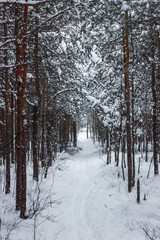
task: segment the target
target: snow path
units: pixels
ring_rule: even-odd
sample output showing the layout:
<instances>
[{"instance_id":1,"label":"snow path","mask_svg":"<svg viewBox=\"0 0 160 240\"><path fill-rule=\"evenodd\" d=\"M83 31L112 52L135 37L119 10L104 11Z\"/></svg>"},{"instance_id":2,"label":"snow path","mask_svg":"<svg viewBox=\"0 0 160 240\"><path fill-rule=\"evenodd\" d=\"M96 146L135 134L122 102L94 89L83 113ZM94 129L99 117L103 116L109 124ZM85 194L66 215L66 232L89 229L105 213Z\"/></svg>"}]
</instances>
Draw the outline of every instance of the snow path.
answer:
<instances>
[{"instance_id":1,"label":"snow path","mask_svg":"<svg viewBox=\"0 0 160 240\"><path fill-rule=\"evenodd\" d=\"M160 176L154 177L153 170L148 179L146 178L150 162L146 163L144 158L142 159L140 179L141 179L141 203L137 205L136 200L137 191L135 186L130 194L127 192L127 181L123 181L121 168L115 166L114 155L110 165L106 165L106 155L99 156L99 147L93 143L91 139L86 139L86 132L80 132L77 145L83 149L72 156L65 153L66 159L57 160L57 164L50 168L48 173L48 177L41 186L41 199L46 199L45 196L48 197L48 190L51 191L52 200L59 200L58 205L54 202L53 206L48 198L49 206L44 209L38 216L36 220L36 229L34 223L34 219L29 219L22 221L20 225L12 231L9 240L34 240L34 229L36 234L36 240L126 240L146 240L140 226L147 223L149 226L154 225L159 227L160 217ZM3 194L0 200L0 204L3 215L3 221L12 225L15 221L19 221L19 214L15 213L15 201L8 195ZM0 232L0 239L5 239L7 229L3 228ZM34 190L32 175L27 188ZM147 199L145 202L143 199L144 194L147 194ZM136 155L138 164L140 155ZM125 169L125 174L127 177L127 169ZM27 169L32 172L30 167ZM6 228L10 225L4 225Z\"/></svg>"},{"instance_id":2,"label":"snow path","mask_svg":"<svg viewBox=\"0 0 160 240\"><path fill-rule=\"evenodd\" d=\"M72 240L98 240L93 228L89 221L86 206L87 206L89 197L91 192L94 188L94 181L96 177L97 173L97 169L99 166L99 162L98 151L95 151L95 147L91 139L86 139L86 132L81 132L79 138L79 143L83 149L78 153L73 156L72 160L68 160L67 173L62 174L63 184L63 194L64 192L68 195L62 200L62 206L60 206L63 210L63 205L67 206L67 209L62 214L60 218L62 217L65 224L64 228L58 238L59 239ZM61 221L61 219L58 220Z\"/></svg>"},{"instance_id":3,"label":"snow path","mask_svg":"<svg viewBox=\"0 0 160 240\"><path fill-rule=\"evenodd\" d=\"M97 155L95 159L92 153L94 151L93 144L90 140L86 140L88 141L85 141L84 147L82 152L78 154L75 160L77 163L76 171L73 173L77 176L79 176L78 183L79 181L79 186L77 186L79 189L78 193L76 193L76 196L74 204L74 211L77 227L78 225L78 235L80 240L88 239L89 240L93 240L97 239L92 227L89 223L89 221L87 215L86 207L90 193L94 187L94 179L96 175L97 171L96 172Z\"/></svg>"},{"instance_id":4,"label":"snow path","mask_svg":"<svg viewBox=\"0 0 160 240\"><path fill-rule=\"evenodd\" d=\"M139 225L149 220L152 223L159 224L155 217L160 211L160 205L159 201L160 197L159 184L159 179L158 177L155 183L155 179L146 179L148 168L148 164L143 163L144 168L141 172L147 182L146 189L144 183L143 186L141 196L141 204L136 204L136 186L130 194L128 194L127 187L127 181L123 181L121 172L121 168L115 166L114 157L111 164L107 166L105 162L106 156L104 155L100 157L98 149L91 139L86 139L86 132L81 132L79 135L78 145L83 148L82 150L63 161L65 168L62 168L62 171L58 171L55 178L54 190L59 199L61 199L61 204L57 207L54 210L57 216L57 223L47 225L46 240L116 240L120 239L125 240L136 240L134 239L142 240L146 239L143 234ZM153 194L150 194L147 201L143 201L142 196L143 198L144 193L148 192L152 189ZM51 237L51 232L55 235L57 232L57 237L55 238ZM155 185L153 189L153 181ZM118 172L120 176L118 179Z\"/></svg>"}]
</instances>

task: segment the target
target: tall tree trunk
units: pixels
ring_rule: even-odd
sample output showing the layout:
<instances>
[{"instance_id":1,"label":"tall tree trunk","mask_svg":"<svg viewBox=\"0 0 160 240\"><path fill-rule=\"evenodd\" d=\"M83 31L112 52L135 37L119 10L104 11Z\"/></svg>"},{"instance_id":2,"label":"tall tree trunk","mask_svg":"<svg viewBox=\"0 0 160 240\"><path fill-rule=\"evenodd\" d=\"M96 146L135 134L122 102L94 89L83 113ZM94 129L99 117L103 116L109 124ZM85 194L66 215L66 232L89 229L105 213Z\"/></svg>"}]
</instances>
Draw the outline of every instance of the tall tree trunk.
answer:
<instances>
[{"instance_id":1,"label":"tall tree trunk","mask_svg":"<svg viewBox=\"0 0 160 240\"><path fill-rule=\"evenodd\" d=\"M14 88L12 88L11 99L11 139L14 139L15 130L15 126L14 113L14 106L15 108L14 103L14 96L13 92ZM15 145L13 140L11 143L11 162L14 163L15 163Z\"/></svg>"},{"instance_id":2,"label":"tall tree trunk","mask_svg":"<svg viewBox=\"0 0 160 240\"><path fill-rule=\"evenodd\" d=\"M16 43L16 72L17 90L17 115L16 119L17 121L16 132L17 136L16 141L16 167L17 165L16 174L17 172L16 181L16 210L20 210L21 206L21 130L22 132L21 125L21 107L20 109L21 103L21 93L20 91L21 87L19 81L19 77L20 72L19 65L18 66L20 59L19 61L20 49L17 38L17 40ZM19 28L18 22L20 15L20 10L18 6L17 5L15 8L15 35L18 39L18 34Z\"/></svg>"},{"instance_id":3,"label":"tall tree trunk","mask_svg":"<svg viewBox=\"0 0 160 240\"><path fill-rule=\"evenodd\" d=\"M63 120L60 120L59 125L59 140L60 148L60 152L64 151L63 150L63 143L62 134Z\"/></svg>"},{"instance_id":4,"label":"tall tree trunk","mask_svg":"<svg viewBox=\"0 0 160 240\"><path fill-rule=\"evenodd\" d=\"M33 131L32 135L33 137L32 141L33 153L33 179L37 181L38 181L38 135L37 137L38 131L38 108L37 104L35 104L33 112Z\"/></svg>"},{"instance_id":5,"label":"tall tree trunk","mask_svg":"<svg viewBox=\"0 0 160 240\"><path fill-rule=\"evenodd\" d=\"M156 87L155 70L155 50L154 39L152 39L152 88L153 104L153 114L152 118L153 124L153 151L154 167L154 174L158 174L159 173L158 164L158 160L157 156L158 152L157 153L158 149L157 134L157 104Z\"/></svg>"},{"instance_id":6,"label":"tall tree trunk","mask_svg":"<svg viewBox=\"0 0 160 240\"><path fill-rule=\"evenodd\" d=\"M65 151L67 151L67 147L69 142L69 118L70 117L66 116L66 124L65 137Z\"/></svg>"},{"instance_id":7,"label":"tall tree trunk","mask_svg":"<svg viewBox=\"0 0 160 240\"><path fill-rule=\"evenodd\" d=\"M107 165L111 164L110 163L110 147L109 138L109 134L107 130L106 135L106 145L107 159Z\"/></svg>"},{"instance_id":8,"label":"tall tree trunk","mask_svg":"<svg viewBox=\"0 0 160 240\"><path fill-rule=\"evenodd\" d=\"M73 146L76 147L77 147L77 129L76 122L77 121L73 120Z\"/></svg>"},{"instance_id":9,"label":"tall tree trunk","mask_svg":"<svg viewBox=\"0 0 160 240\"><path fill-rule=\"evenodd\" d=\"M23 32L23 36L22 49L23 55L22 53L24 65L22 72L23 86L21 90L22 92L22 108L21 106L22 112L22 132L23 130L22 137L22 158L21 171L22 176L21 178L22 182L21 191L21 212L20 214L21 218L25 218L26 206L26 126L27 122L26 113L26 100L25 95L27 76L27 52L26 54L27 46L27 39L25 35L27 31L27 26L28 10L28 6L25 6L24 9L24 18L23 23L24 21Z\"/></svg>"},{"instance_id":10,"label":"tall tree trunk","mask_svg":"<svg viewBox=\"0 0 160 240\"><path fill-rule=\"evenodd\" d=\"M38 181L38 177L39 159L38 150L39 146L38 141L38 128L37 123L38 125L38 120L39 108L41 108L41 95L40 91L39 74L38 56L39 47L38 38L38 27L34 35L35 39L34 52L34 60L35 80L35 84L37 100L35 103L34 111L33 128L33 179L37 181ZM37 15L38 13L38 8L36 5L35 14L36 12L35 21L35 25L38 26L39 20Z\"/></svg>"},{"instance_id":11,"label":"tall tree trunk","mask_svg":"<svg viewBox=\"0 0 160 240\"><path fill-rule=\"evenodd\" d=\"M3 162L3 166L5 163L5 155L6 157L5 151L6 153L5 148L6 143L5 140L5 126L4 128L5 124L5 111L3 107L1 111L2 117L2 127L0 128L1 130L1 136L2 150L3 148L2 152Z\"/></svg>"},{"instance_id":12,"label":"tall tree trunk","mask_svg":"<svg viewBox=\"0 0 160 240\"><path fill-rule=\"evenodd\" d=\"M145 114L144 118L145 130L145 161L148 162L148 123L147 118L148 120L147 109L148 106L147 101L147 95L146 93L145 100Z\"/></svg>"},{"instance_id":13,"label":"tall tree trunk","mask_svg":"<svg viewBox=\"0 0 160 240\"><path fill-rule=\"evenodd\" d=\"M17 93L17 135L18 133L17 142L17 159L16 164L17 162L16 197L16 209L20 211L20 217L25 219L26 205L26 130L26 122L27 124L26 115L26 104L25 93L26 89L27 71L27 52L26 54L27 46L27 38L26 36L27 28L28 6L21 7L16 5L15 14L16 21L15 24L15 36L17 37L16 44L16 71Z\"/></svg>"},{"instance_id":14,"label":"tall tree trunk","mask_svg":"<svg viewBox=\"0 0 160 240\"><path fill-rule=\"evenodd\" d=\"M132 171L133 173L132 180L132 184L134 187L135 183L135 120L134 105L135 101L134 86L134 74L132 70L131 77L131 90L132 88L131 103L132 119L132 164L133 162L132 167L133 167ZM134 53L134 47L133 38L132 27L131 29L131 43L132 51L133 67L134 67L135 58ZM131 14L130 16L130 21L131 19Z\"/></svg>"},{"instance_id":15,"label":"tall tree trunk","mask_svg":"<svg viewBox=\"0 0 160 240\"><path fill-rule=\"evenodd\" d=\"M122 139L122 159L124 167L125 168L126 168L126 164L125 155L126 151L125 148L126 150L125 143L126 145L125 140L125 136L123 136Z\"/></svg>"},{"instance_id":16,"label":"tall tree trunk","mask_svg":"<svg viewBox=\"0 0 160 240\"><path fill-rule=\"evenodd\" d=\"M87 119L87 140L89 137L89 124Z\"/></svg>"},{"instance_id":17,"label":"tall tree trunk","mask_svg":"<svg viewBox=\"0 0 160 240\"><path fill-rule=\"evenodd\" d=\"M133 166L132 173L133 173L132 180L132 184L134 187L135 183L135 133L134 118L134 83L133 72L132 75L132 163L133 161L132 168Z\"/></svg>"},{"instance_id":18,"label":"tall tree trunk","mask_svg":"<svg viewBox=\"0 0 160 240\"><path fill-rule=\"evenodd\" d=\"M133 172L131 152L131 134L130 123L131 125L130 118L130 90L129 71L129 41L128 22L128 11L126 11L125 16L125 21L124 38L125 38L124 45L124 54L125 80L125 93L126 111L126 120L127 138L127 154L128 172L128 191L131 192L133 179Z\"/></svg>"},{"instance_id":19,"label":"tall tree trunk","mask_svg":"<svg viewBox=\"0 0 160 240\"><path fill-rule=\"evenodd\" d=\"M45 83L46 78L44 76L43 81L43 104L42 119L42 135L41 150L41 166L44 167L45 167L45 163L46 151L46 146L45 144L46 140L46 136L45 121L46 113L45 108L46 104L45 106L46 100L46 81Z\"/></svg>"},{"instance_id":20,"label":"tall tree trunk","mask_svg":"<svg viewBox=\"0 0 160 240\"><path fill-rule=\"evenodd\" d=\"M5 136L6 148L5 152L6 164L6 179L5 192L6 194L10 193L10 145L8 144L9 140L9 133L10 135L9 126L9 92L8 94L9 88L8 70L7 66L8 64L8 53L6 49L5 50L4 55L4 59L6 68L5 73L5 90L4 94L5 108ZM6 15L6 6L4 6L4 12L3 16L4 22L4 31L5 41L7 41L8 34L7 30Z\"/></svg>"}]
</instances>

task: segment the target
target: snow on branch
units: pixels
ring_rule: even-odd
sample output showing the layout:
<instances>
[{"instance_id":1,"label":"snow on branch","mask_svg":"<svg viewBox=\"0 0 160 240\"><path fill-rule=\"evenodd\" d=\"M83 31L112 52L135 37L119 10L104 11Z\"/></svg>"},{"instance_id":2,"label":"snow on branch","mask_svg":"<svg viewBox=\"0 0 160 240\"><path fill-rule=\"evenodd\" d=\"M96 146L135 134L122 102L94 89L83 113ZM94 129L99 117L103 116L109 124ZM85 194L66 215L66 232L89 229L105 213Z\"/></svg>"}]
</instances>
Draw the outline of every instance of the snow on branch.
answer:
<instances>
[{"instance_id":1,"label":"snow on branch","mask_svg":"<svg viewBox=\"0 0 160 240\"><path fill-rule=\"evenodd\" d=\"M127 11L131 10L131 9L127 2L126 1L122 1L122 5L121 10L123 11Z\"/></svg>"},{"instance_id":2,"label":"snow on branch","mask_svg":"<svg viewBox=\"0 0 160 240\"><path fill-rule=\"evenodd\" d=\"M53 0L44 0L40 1L42 0L36 0L38 1L34 0L33 1L31 0L17 0L19 1L15 0L2 0L4 1L0 1L0 4L4 4L9 5L9 4L18 5L33 6L35 6L40 4L51 3L56 1Z\"/></svg>"},{"instance_id":3,"label":"snow on branch","mask_svg":"<svg viewBox=\"0 0 160 240\"><path fill-rule=\"evenodd\" d=\"M38 30L44 27L45 27L46 24L51 21L55 18L56 18L68 11L81 5L82 5L84 4L80 3L78 4L77 4L71 7L69 7L55 14L48 18L32 30L28 32L27 31L27 35L26 33L21 40L24 41L22 40L30 35L33 36L32 34ZM22 0L22 1L18 2L16 1L12 1L12 0L10 1L1 1L0 4L5 4L3 3L10 4L16 4L21 2L21 6L22 5L32 5L28 3L28 0L27 2ZM1 45L0 44L0 49L4 47L8 44L11 43L13 43L17 40L15 39L11 39L6 41ZM37 4L40 3L43 3L52 2L54 0L49 1L38 1L39 2L35 1ZM23 2L25 3L23 4L22 2Z\"/></svg>"}]
</instances>

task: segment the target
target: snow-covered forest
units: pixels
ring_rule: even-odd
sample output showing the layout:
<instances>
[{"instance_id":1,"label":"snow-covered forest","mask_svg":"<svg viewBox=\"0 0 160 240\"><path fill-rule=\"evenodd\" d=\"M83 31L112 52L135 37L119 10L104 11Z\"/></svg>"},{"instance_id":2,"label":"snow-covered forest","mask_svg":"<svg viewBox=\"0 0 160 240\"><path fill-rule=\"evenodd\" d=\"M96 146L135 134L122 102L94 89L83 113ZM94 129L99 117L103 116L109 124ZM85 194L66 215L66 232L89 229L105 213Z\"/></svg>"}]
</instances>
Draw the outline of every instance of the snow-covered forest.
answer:
<instances>
[{"instance_id":1,"label":"snow-covered forest","mask_svg":"<svg viewBox=\"0 0 160 240\"><path fill-rule=\"evenodd\" d=\"M160 152L160 6L160 0L5 0L0 0L0 240L120 240L143 240L147 239L154 240L160 239L160 179L159 174Z\"/></svg>"}]
</instances>

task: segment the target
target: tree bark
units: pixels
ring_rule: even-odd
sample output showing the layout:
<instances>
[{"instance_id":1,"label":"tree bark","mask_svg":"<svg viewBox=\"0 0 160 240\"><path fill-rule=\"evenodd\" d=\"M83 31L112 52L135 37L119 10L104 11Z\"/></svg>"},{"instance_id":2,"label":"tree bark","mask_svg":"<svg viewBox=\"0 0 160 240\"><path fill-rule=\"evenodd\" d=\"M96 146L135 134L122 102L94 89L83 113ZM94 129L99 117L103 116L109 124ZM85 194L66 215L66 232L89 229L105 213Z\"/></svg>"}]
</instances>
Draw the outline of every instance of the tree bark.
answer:
<instances>
[{"instance_id":1,"label":"tree bark","mask_svg":"<svg viewBox=\"0 0 160 240\"><path fill-rule=\"evenodd\" d=\"M76 122L74 119L73 124L73 146L76 147L77 147L77 131Z\"/></svg>"},{"instance_id":2,"label":"tree bark","mask_svg":"<svg viewBox=\"0 0 160 240\"><path fill-rule=\"evenodd\" d=\"M6 148L5 152L6 166L6 177L5 192L6 194L10 193L10 147L9 143L8 145L10 132L9 127L9 91L8 93L9 89L8 68L7 69L8 61L8 53L6 49L4 51L4 59L6 68L5 71L5 90L4 94L5 108L5 138ZM4 19L4 30L5 42L7 39L8 35L6 19L6 6L4 6L3 21Z\"/></svg>"},{"instance_id":3,"label":"tree bark","mask_svg":"<svg viewBox=\"0 0 160 240\"><path fill-rule=\"evenodd\" d=\"M35 84L37 100L35 103L34 110L33 129L33 179L37 181L38 181L39 162L38 147L39 149L38 138L38 128L37 123L38 125L38 120L39 108L41 108L41 96L39 78L39 74L38 55L39 50L38 33L38 27L34 35L35 39L34 50L34 62L35 80ZM39 21L38 18L37 13L38 15L38 6L36 6L35 13L36 13L35 20L35 26L38 26Z\"/></svg>"},{"instance_id":4,"label":"tree bark","mask_svg":"<svg viewBox=\"0 0 160 240\"><path fill-rule=\"evenodd\" d=\"M37 104L35 104L33 112L33 131L32 135L33 137L32 141L33 153L33 179L37 181L38 181L38 135L37 137L38 133L38 108Z\"/></svg>"},{"instance_id":5,"label":"tree bark","mask_svg":"<svg viewBox=\"0 0 160 240\"><path fill-rule=\"evenodd\" d=\"M43 105L42 118L42 135L41 150L41 166L44 167L45 167L45 163L46 151L46 146L45 144L46 140L46 136L45 121L46 114L45 110L46 96L46 85L45 76L43 79L43 103L42 107Z\"/></svg>"},{"instance_id":6,"label":"tree bark","mask_svg":"<svg viewBox=\"0 0 160 240\"><path fill-rule=\"evenodd\" d=\"M129 71L129 41L128 22L128 11L126 11L125 16L125 21L124 38L125 38L124 45L124 58L125 76L125 93L126 111L126 120L127 138L127 155L128 173L128 192L131 192L133 179L133 169L132 165L131 148L131 132L130 123L131 125L130 118L130 90Z\"/></svg>"},{"instance_id":7,"label":"tree bark","mask_svg":"<svg viewBox=\"0 0 160 240\"><path fill-rule=\"evenodd\" d=\"M154 38L152 41L152 88L153 104L153 114L152 118L153 124L153 151L154 167L154 173L155 175L159 173L158 164L158 160L157 156L158 152L157 153L158 149L157 134L157 104L156 87L155 70L155 53Z\"/></svg>"},{"instance_id":8,"label":"tree bark","mask_svg":"<svg viewBox=\"0 0 160 240\"><path fill-rule=\"evenodd\" d=\"M16 44L16 66L17 64L16 71L17 93L17 129L18 133L16 150L17 148L17 162L16 160L17 165L16 198L16 209L20 211L20 217L25 219L26 205L26 132L25 130L27 122L26 117L26 104L25 93L26 89L27 71L27 52L26 54L27 46L27 38L26 36L27 28L28 6L21 7L16 5L15 14L16 21L15 24L15 36L17 37Z\"/></svg>"}]
</instances>

